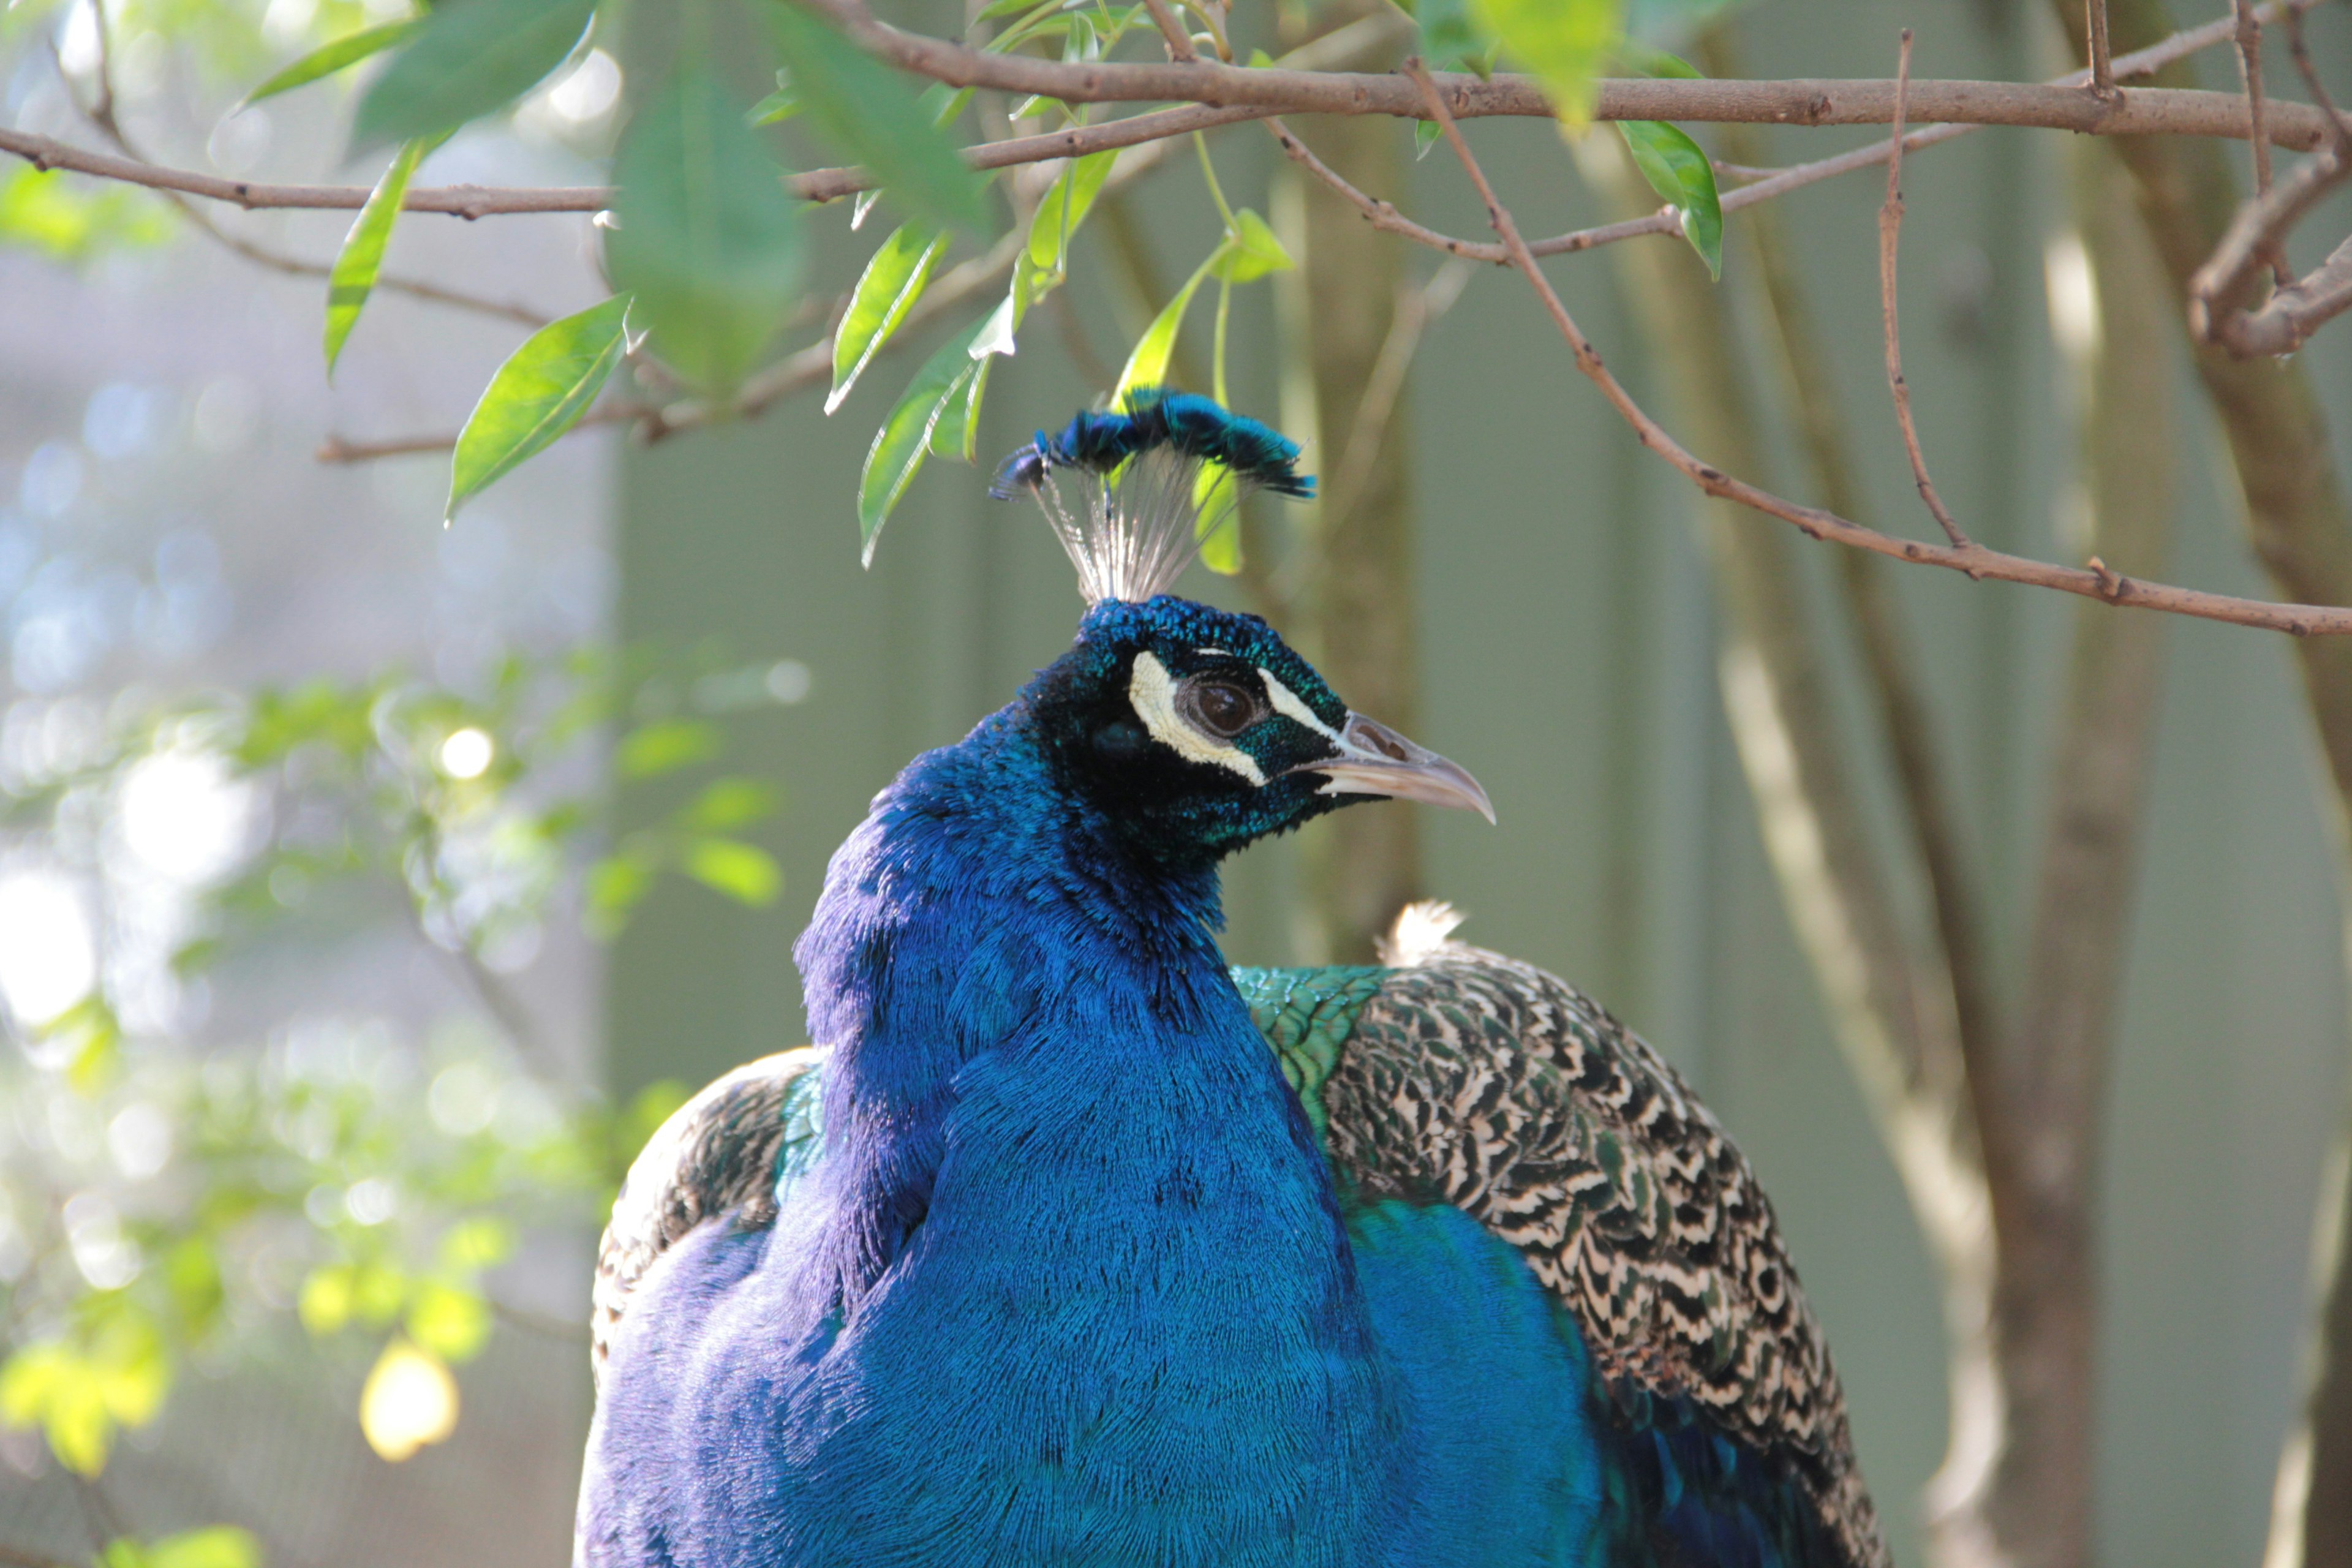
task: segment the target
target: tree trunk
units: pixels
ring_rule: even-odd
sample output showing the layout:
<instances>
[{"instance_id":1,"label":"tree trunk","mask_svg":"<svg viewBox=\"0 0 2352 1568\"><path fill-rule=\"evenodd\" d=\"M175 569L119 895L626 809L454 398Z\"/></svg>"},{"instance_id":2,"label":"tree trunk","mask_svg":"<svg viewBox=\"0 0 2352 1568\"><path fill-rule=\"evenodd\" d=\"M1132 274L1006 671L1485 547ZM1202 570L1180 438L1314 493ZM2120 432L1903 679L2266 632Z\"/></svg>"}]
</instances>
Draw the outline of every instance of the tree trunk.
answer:
<instances>
[{"instance_id":1,"label":"tree trunk","mask_svg":"<svg viewBox=\"0 0 2352 1568\"><path fill-rule=\"evenodd\" d=\"M1308 437L1327 489L1310 517L1305 546L1313 566L1296 623L1318 666L1352 705L1414 735L1420 718L1419 651L1408 421L1385 420L1362 481L1341 495L1328 489L1358 429L1360 404L1396 321L1407 248L1366 224L1356 209L1286 163L1277 174L1281 226L1300 269L1282 279L1285 426ZM1391 803L1351 810L1314 824L1302 839L1307 887L1302 956L1315 962L1370 962L1374 943L1402 904L1423 895L1416 808ZM1409 129L1385 117L1313 117L1294 127L1325 162L1362 190L1401 191L1410 177ZM1336 0L1316 11L1308 36L1324 34L1381 8L1367 0Z\"/></svg>"}]
</instances>

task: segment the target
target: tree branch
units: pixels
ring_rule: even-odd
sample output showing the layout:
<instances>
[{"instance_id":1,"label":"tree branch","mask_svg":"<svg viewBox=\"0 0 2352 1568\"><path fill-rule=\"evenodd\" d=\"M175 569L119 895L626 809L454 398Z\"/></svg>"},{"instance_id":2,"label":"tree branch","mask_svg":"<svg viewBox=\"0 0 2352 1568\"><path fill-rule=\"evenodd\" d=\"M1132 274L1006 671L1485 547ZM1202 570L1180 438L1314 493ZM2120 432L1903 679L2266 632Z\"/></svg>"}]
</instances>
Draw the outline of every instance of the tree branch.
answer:
<instances>
[{"instance_id":1,"label":"tree branch","mask_svg":"<svg viewBox=\"0 0 2352 1568\"><path fill-rule=\"evenodd\" d=\"M1896 97L1885 194L1879 216L1879 247L1885 365L1894 407L1917 491L1952 545L1965 550L1971 543L1942 500L1929 477L1911 407L1909 388L1902 369L1897 294L1899 234L1905 209L1901 187L1904 126L1913 35L1908 27L1901 32ZM2098 0L2092 0L2094 15L2103 20L2105 15Z\"/></svg>"},{"instance_id":2,"label":"tree branch","mask_svg":"<svg viewBox=\"0 0 2352 1568\"><path fill-rule=\"evenodd\" d=\"M2277 291L2258 313L2249 310L2266 264L2288 232L2338 186L2352 179L2352 161L2340 144L2330 144L2262 196L2242 205L2212 255L2189 282L2189 329L2202 342L2221 344L2241 358L2292 353L2311 331L2352 305L2352 241L2348 241L2309 276Z\"/></svg>"},{"instance_id":3,"label":"tree branch","mask_svg":"<svg viewBox=\"0 0 2352 1568\"><path fill-rule=\"evenodd\" d=\"M1790 522L1807 534L1901 560L1941 566L1979 577L2030 584L2106 601L2307 636L2352 634L2352 609L2339 605L2276 604L2146 582L2099 567L2073 568L2017 557L1979 545L1937 545L1882 534L1821 509L1792 503L1695 457L1639 406L1614 376L1561 303L1463 138L1435 82L1409 61L1407 76L1424 88L1428 107L1474 183L1515 266L1527 278L1570 350L1580 371L1591 380L1643 441L1707 494L1722 497Z\"/></svg>"},{"instance_id":4,"label":"tree branch","mask_svg":"<svg viewBox=\"0 0 2352 1568\"><path fill-rule=\"evenodd\" d=\"M1324 165L1276 117L1267 117L1286 154L1364 213L1376 227L1465 259L1504 264L1509 259L1502 245L1444 235L1403 216L1391 204L1359 190ZM1795 189L1887 161L1893 142L1881 141L1826 158L1778 170L1741 170L1753 183L1722 195L1720 205L1726 214L1756 206ZM1679 236L1682 223L1677 209L1664 205L1650 215L1529 242L1529 252L1539 257L1577 252L1645 235ZM2231 38L2235 23L2225 19L2178 32L2158 43L2113 60L2114 74L2126 79L2151 74L2178 60ZM1913 152L1974 132L1979 125L1948 123L1907 132L1902 142L1906 152ZM2257 9L2257 16L2294 17L2315 0L2275 0ZM2089 84L2089 72L2077 70L2043 84L2049 88L2079 89Z\"/></svg>"}]
</instances>

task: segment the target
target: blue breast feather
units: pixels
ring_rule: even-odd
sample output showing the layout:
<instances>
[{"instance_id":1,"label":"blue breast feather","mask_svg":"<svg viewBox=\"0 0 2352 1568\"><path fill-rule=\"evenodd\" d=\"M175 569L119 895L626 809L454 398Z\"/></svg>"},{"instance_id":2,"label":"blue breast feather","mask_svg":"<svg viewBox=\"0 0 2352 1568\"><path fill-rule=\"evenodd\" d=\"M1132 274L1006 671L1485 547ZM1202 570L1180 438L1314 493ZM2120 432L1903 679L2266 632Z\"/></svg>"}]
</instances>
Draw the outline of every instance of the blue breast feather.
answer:
<instances>
[{"instance_id":1,"label":"blue breast feather","mask_svg":"<svg viewBox=\"0 0 2352 1568\"><path fill-rule=\"evenodd\" d=\"M1648 1563L1770 1568L1809 1560L1786 1487L1673 1400L1623 1409L1595 1384L1580 1338L1511 1250L1454 1208L1343 1205L1304 1113L1222 967L1213 877L1150 888L1102 879L1105 847L1050 801L1034 742L992 720L961 745L919 760L837 855L819 913L799 952L816 1037L834 1042L819 1093L825 1152L785 1188L772 1227L705 1224L659 1258L617 1329L587 1456L577 1549L581 1563L684 1568L1138 1564L1186 1568L1508 1568Z\"/></svg>"}]
</instances>

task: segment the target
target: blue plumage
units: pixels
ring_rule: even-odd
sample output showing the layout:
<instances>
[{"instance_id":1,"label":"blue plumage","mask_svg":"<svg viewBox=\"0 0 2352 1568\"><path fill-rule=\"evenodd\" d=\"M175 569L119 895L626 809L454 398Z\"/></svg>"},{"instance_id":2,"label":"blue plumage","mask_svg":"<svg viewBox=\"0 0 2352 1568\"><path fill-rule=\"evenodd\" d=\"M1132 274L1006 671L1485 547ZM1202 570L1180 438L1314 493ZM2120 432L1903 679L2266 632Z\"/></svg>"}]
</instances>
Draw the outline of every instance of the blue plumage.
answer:
<instances>
[{"instance_id":1,"label":"blue plumage","mask_svg":"<svg viewBox=\"0 0 2352 1568\"><path fill-rule=\"evenodd\" d=\"M1692 1193L1654 1185L1630 1128L1713 1130L1637 1047L1611 1047L1559 1000L1530 992L1554 1035L1514 1024L1488 1060L1490 1001L1433 970L1406 987L1370 969L1237 989L1219 951L1218 860L1243 844L1371 795L1486 807L1467 773L1355 713L1263 621L1172 598L1100 598L1072 648L962 741L911 763L837 852L797 958L819 1051L772 1058L724 1079L672 1121L631 1173L599 1264L599 1400L583 1475L575 1555L583 1568L1109 1567L1181 1568L1877 1567L1884 1561L1836 1420L1778 1431L1734 1406L1814 1421L1730 1350L1753 1345L1775 1378L1817 1352L1773 1237L1706 1227L1758 1212L1737 1156L1689 1137L1656 1166ZM1636 1324L1636 1343L1546 1270L1584 1212L1599 1226L1579 1268L1605 1269L1664 1212L1722 1268L1689 1327ZM1297 455L1278 436L1182 395L1152 395L1031 447L1035 461L1091 470L1158 449L1267 472ZM1761 1282L1773 1293L1781 1338L1704 1318ZM1603 1290L1608 1312L1647 1310L1647 1274ZM1660 1250L1673 1290L1688 1294L1689 1257Z\"/></svg>"}]
</instances>

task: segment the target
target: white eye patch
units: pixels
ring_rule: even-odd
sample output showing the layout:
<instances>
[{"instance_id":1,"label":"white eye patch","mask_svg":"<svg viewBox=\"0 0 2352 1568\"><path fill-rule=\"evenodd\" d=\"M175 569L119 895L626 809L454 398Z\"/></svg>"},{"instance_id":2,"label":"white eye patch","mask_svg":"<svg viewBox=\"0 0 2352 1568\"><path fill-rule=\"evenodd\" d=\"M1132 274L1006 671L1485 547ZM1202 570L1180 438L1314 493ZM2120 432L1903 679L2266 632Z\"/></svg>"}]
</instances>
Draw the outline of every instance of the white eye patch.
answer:
<instances>
[{"instance_id":1,"label":"white eye patch","mask_svg":"<svg viewBox=\"0 0 2352 1568\"><path fill-rule=\"evenodd\" d=\"M1297 696L1271 672L1261 667L1257 672L1263 680L1270 704L1276 711L1312 730L1337 743L1339 733L1318 718L1303 700Z\"/></svg>"},{"instance_id":2,"label":"white eye patch","mask_svg":"<svg viewBox=\"0 0 2352 1568\"><path fill-rule=\"evenodd\" d=\"M1242 750L1201 733L1178 714L1175 705L1175 682L1164 666L1149 651L1137 654L1131 673L1129 695L1131 705L1151 736L1190 760L1223 767L1261 787L1268 781L1256 760Z\"/></svg>"}]
</instances>

